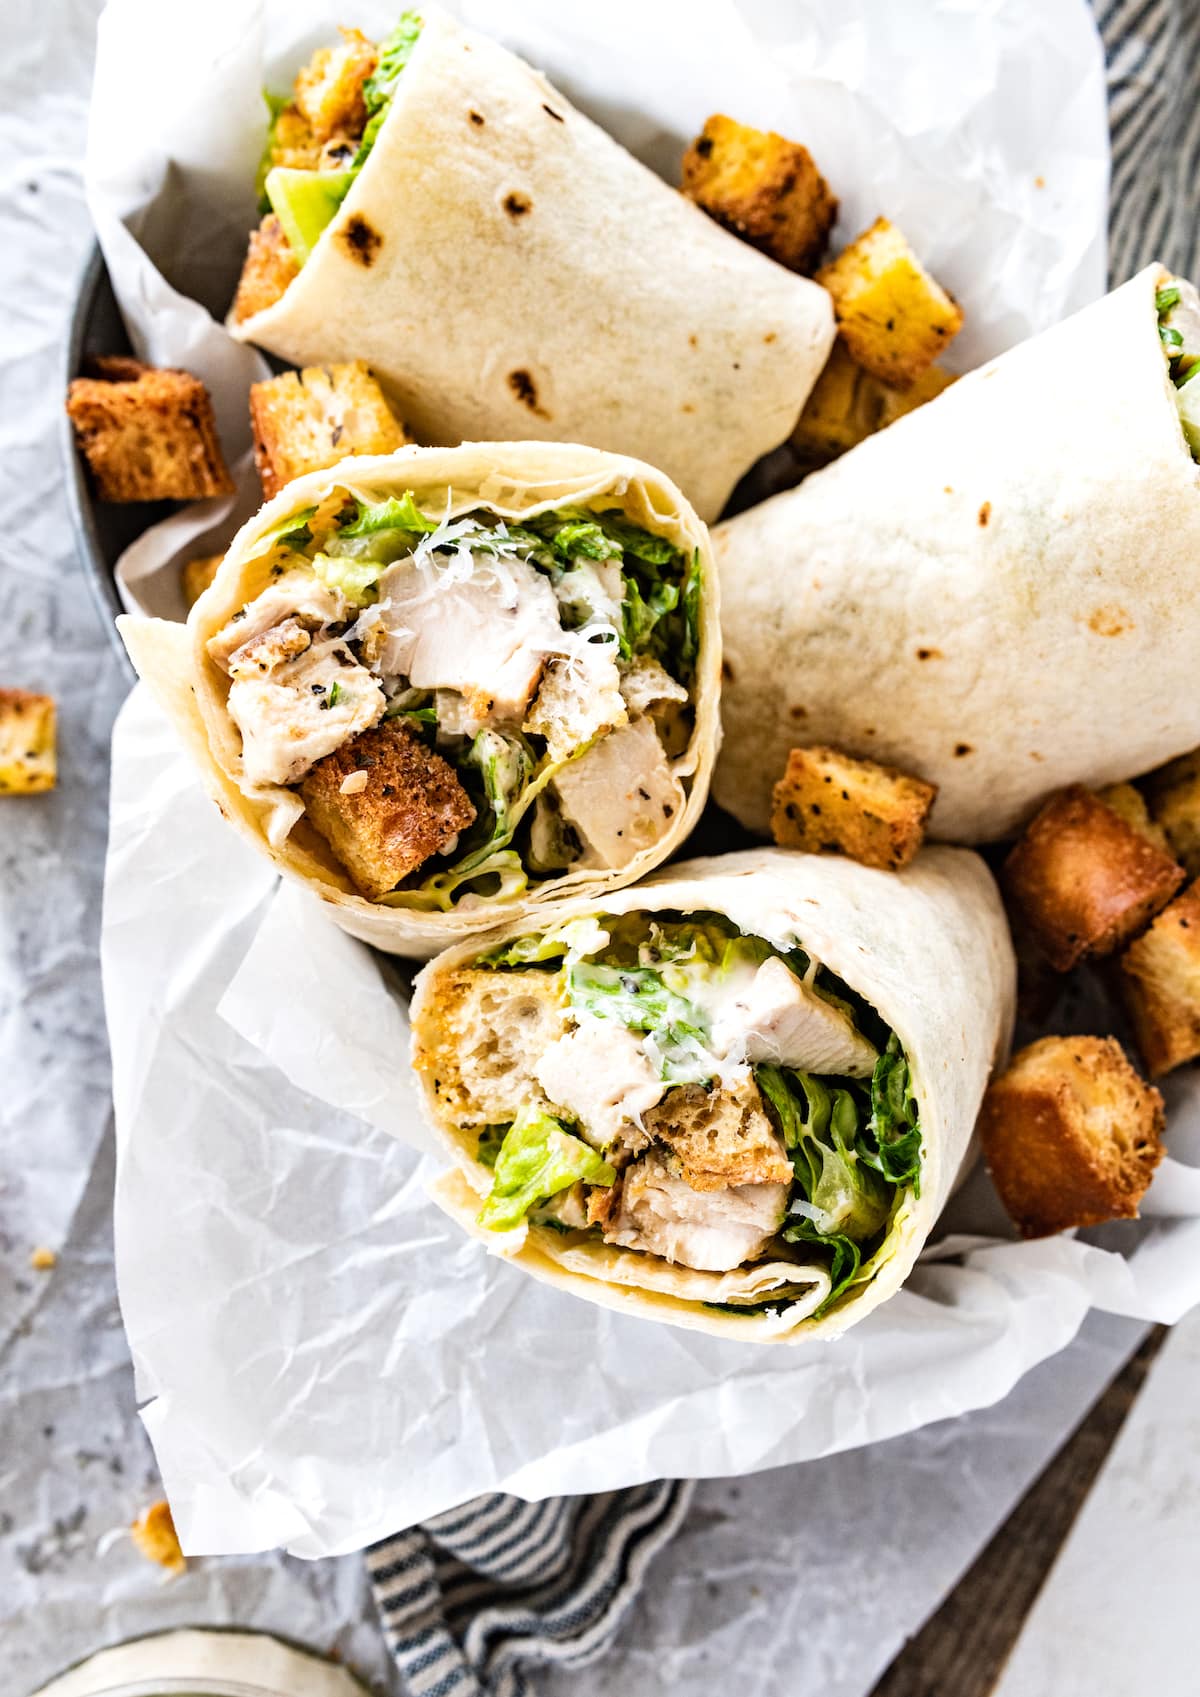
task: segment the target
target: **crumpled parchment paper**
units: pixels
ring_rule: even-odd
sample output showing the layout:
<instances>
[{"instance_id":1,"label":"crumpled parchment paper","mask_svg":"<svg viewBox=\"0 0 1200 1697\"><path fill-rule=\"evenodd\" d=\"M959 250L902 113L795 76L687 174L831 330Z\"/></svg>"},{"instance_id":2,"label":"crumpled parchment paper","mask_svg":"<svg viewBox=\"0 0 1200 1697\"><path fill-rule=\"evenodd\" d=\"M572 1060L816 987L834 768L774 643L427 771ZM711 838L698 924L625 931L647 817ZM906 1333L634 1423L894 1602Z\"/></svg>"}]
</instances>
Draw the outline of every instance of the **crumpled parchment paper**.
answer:
<instances>
[{"instance_id":1,"label":"crumpled parchment paper","mask_svg":"<svg viewBox=\"0 0 1200 1697\"><path fill-rule=\"evenodd\" d=\"M424 1197L429 1157L408 1081L403 986L395 970L329 927L306 896L277 890L269 869L222 825L139 691L117 727L103 953L120 1149L117 1195L118 1275L141 1399L186 1549L244 1551L283 1544L303 1556L347 1550L491 1487L539 1494L599 1489L657 1475L743 1473L876 1440L991 1401L1072 1336L1088 1307L1171 1319L1200 1297L1200 1178L1176 1159L1158 1175L1144 1225L1119 1229L1120 1252L1064 1238L1027 1246L1004 1241L987 1183L977 1175L954 1202L947 1233L899 1296L838 1344L792 1351L731 1344L616 1316L535 1284L465 1240ZM966 9L950 4L662 4L650 10L617 0L598 15L525 1L455 8L528 55L647 161L671 175L683 143L710 110L724 109L806 140L842 198L841 238L886 210L965 304L968 324L951 363L972 365L1101 291L1107 152L1100 48L1081 0L1017 0ZM184 23L142 0L112 0L103 18L88 162L89 201L136 345L151 359L186 364L211 383L231 459L245 447L245 387L262 369L208 314L228 301L250 212L248 186L261 140L260 82L278 85L335 20L313 0L282 10L215 0ZM147 534L122 573L131 605L178 613L177 561L223 542L236 520L215 503ZM370 3L338 16L379 32L392 8ZM1197 1135L1177 1118L1171 1148L1181 1158ZM133 93L167 81L150 114Z\"/></svg>"}]
</instances>

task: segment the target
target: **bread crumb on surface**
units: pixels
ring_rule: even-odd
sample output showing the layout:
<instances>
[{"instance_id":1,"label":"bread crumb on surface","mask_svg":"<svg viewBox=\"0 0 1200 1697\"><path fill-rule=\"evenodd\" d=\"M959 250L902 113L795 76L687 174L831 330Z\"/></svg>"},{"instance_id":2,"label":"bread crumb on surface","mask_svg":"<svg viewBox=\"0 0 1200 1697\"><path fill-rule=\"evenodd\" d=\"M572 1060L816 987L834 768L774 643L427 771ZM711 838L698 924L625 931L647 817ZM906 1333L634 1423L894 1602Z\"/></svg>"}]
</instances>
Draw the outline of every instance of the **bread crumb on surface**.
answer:
<instances>
[{"instance_id":1,"label":"bread crumb on surface","mask_svg":"<svg viewBox=\"0 0 1200 1697\"><path fill-rule=\"evenodd\" d=\"M160 1566L170 1573L179 1574L185 1571L187 1566L174 1525L169 1504L164 1498L153 1503L132 1525L130 1531L133 1540L140 1553L148 1560Z\"/></svg>"},{"instance_id":2,"label":"bread crumb on surface","mask_svg":"<svg viewBox=\"0 0 1200 1697\"><path fill-rule=\"evenodd\" d=\"M37 1246L30 1254L30 1267L37 1271L49 1271L56 1267L58 1259L56 1252L51 1248L44 1246Z\"/></svg>"},{"instance_id":3,"label":"bread crumb on surface","mask_svg":"<svg viewBox=\"0 0 1200 1697\"><path fill-rule=\"evenodd\" d=\"M56 727L56 703L52 697L19 689L0 689L0 796L42 793L55 787L57 779Z\"/></svg>"}]
</instances>

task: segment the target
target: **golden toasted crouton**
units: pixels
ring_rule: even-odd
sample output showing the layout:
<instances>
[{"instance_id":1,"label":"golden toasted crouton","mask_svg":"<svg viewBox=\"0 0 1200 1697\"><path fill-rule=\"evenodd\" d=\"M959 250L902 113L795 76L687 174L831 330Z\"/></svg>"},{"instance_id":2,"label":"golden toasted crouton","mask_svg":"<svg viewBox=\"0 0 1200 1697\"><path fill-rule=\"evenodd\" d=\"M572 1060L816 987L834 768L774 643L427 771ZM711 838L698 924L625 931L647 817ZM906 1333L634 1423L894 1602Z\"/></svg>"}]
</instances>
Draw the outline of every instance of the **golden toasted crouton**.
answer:
<instances>
[{"instance_id":1,"label":"golden toasted crouton","mask_svg":"<svg viewBox=\"0 0 1200 1697\"><path fill-rule=\"evenodd\" d=\"M696 1191L716 1191L747 1183L790 1183L793 1175L792 1165L764 1110L757 1086L750 1080L736 1091L691 1084L670 1089L659 1104L644 1114L643 1123L650 1138L666 1145L678 1162L680 1176Z\"/></svg>"},{"instance_id":2,"label":"golden toasted crouton","mask_svg":"<svg viewBox=\"0 0 1200 1697\"><path fill-rule=\"evenodd\" d=\"M948 373L933 365L904 391L888 387L855 362L841 340L836 342L801 414L790 441L799 458L812 465L825 464L932 398L956 380Z\"/></svg>"},{"instance_id":3,"label":"golden toasted crouton","mask_svg":"<svg viewBox=\"0 0 1200 1697\"><path fill-rule=\"evenodd\" d=\"M391 720L354 737L314 765L299 787L309 819L326 838L360 889L372 900L383 896L475 819L475 810L452 767L403 724Z\"/></svg>"},{"instance_id":4,"label":"golden toasted crouton","mask_svg":"<svg viewBox=\"0 0 1200 1697\"><path fill-rule=\"evenodd\" d=\"M508 1123L529 1100L545 1100L532 1071L548 1047L565 1034L569 1012L562 998L559 974L533 970L495 970L464 968L440 975L436 982L436 1001L415 1034L414 1067L428 1075L439 1104L462 1126Z\"/></svg>"},{"instance_id":5,"label":"golden toasted crouton","mask_svg":"<svg viewBox=\"0 0 1200 1697\"><path fill-rule=\"evenodd\" d=\"M1200 876L1200 750L1180 757L1155 770L1141 780L1153 819L1164 831L1173 854L1184 866L1190 879Z\"/></svg>"},{"instance_id":6,"label":"golden toasted crouton","mask_svg":"<svg viewBox=\"0 0 1200 1697\"><path fill-rule=\"evenodd\" d=\"M283 295L300 268L288 244L278 217L272 213L265 216L257 229L252 232L232 308L232 318L239 323L275 304Z\"/></svg>"},{"instance_id":7,"label":"golden toasted crouton","mask_svg":"<svg viewBox=\"0 0 1200 1697\"><path fill-rule=\"evenodd\" d=\"M266 168L319 169L321 164L322 143L317 139L308 120L293 102L278 111L271 127Z\"/></svg>"},{"instance_id":8,"label":"golden toasted crouton","mask_svg":"<svg viewBox=\"0 0 1200 1697\"><path fill-rule=\"evenodd\" d=\"M342 43L334 47L319 49L297 75L294 86L294 102L300 114L307 122L317 143L323 144L336 134L359 138L366 124L367 115L362 86L375 69L378 53L375 44L356 29L341 28Z\"/></svg>"},{"instance_id":9,"label":"golden toasted crouton","mask_svg":"<svg viewBox=\"0 0 1200 1697\"><path fill-rule=\"evenodd\" d=\"M186 562L182 569L181 578L182 589L185 601L189 608L196 602L213 581L224 558L223 553L195 558Z\"/></svg>"},{"instance_id":10,"label":"golden toasted crouton","mask_svg":"<svg viewBox=\"0 0 1200 1697\"><path fill-rule=\"evenodd\" d=\"M143 1513L130 1529L133 1542L144 1557L175 1574L185 1572L187 1564L175 1530L169 1504L164 1500L159 1500Z\"/></svg>"},{"instance_id":11,"label":"golden toasted crouton","mask_svg":"<svg viewBox=\"0 0 1200 1697\"><path fill-rule=\"evenodd\" d=\"M1167 855L1172 852L1165 832L1151 817L1145 798L1133 783L1118 783L1103 787L1095 792L1098 798L1140 835Z\"/></svg>"},{"instance_id":12,"label":"golden toasted crouton","mask_svg":"<svg viewBox=\"0 0 1200 1697\"><path fill-rule=\"evenodd\" d=\"M250 407L256 461L265 497L270 498L302 473L326 468L353 454L386 454L403 445L407 438L365 362L358 361L290 372L251 386Z\"/></svg>"},{"instance_id":13,"label":"golden toasted crouton","mask_svg":"<svg viewBox=\"0 0 1200 1697\"><path fill-rule=\"evenodd\" d=\"M682 192L738 236L794 271L808 274L818 264L837 216L838 204L806 148L773 132L760 131L723 115L713 115L683 157Z\"/></svg>"},{"instance_id":14,"label":"golden toasted crouton","mask_svg":"<svg viewBox=\"0 0 1200 1697\"><path fill-rule=\"evenodd\" d=\"M57 1266L58 1257L54 1250L45 1246L37 1246L30 1254L30 1266L32 1270L41 1271L51 1271Z\"/></svg>"},{"instance_id":15,"label":"golden toasted crouton","mask_svg":"<svg viewBox=\"0 0 1200 1697\"><path fill-rule=\"evenodd\" d=\"M1051 1036L1020 1050L985 1094L979 1122L985 1161L1007 1212L1025 1237L1045 1236L1058 1231L1137 1216L1139 1203L1162 1156L1163 1102L1160 1093L1139 1076L1114 1038Z\"/></svg>"},{"instance_id":16,"label":"golden toasted crouton","mask_svg":"<svg viewBox=\"0 0 1200 1697\"><path fill-rule=\"evenodd\" d=\"M1156 1077L1200 1055L1200 882L1192 883L1168 905L1123 954L1118 963L1121 989L1135 1029L1138 1046L1151 1074Z\"/></svg>"},{"instance_id":17,"label":"golden toasted crouton","mask_svg":"<svg viewBox=\"0 0 1200 1697\"><path fill-rule=\"evenodd\" d=\"M793 748L783 778L775 785L771 823L775 844L809 852L838 851L868 865L896 871L910 863L923 841L925 823L936 796L936 786L873 761L854 758L827 747Z\"/></svg>"},{"instance_id":18,"label":"golden toasted crouton","mask_svg":"<svg viewBox=\"0 0 1200 1697\"><path fill-rule=\"evenodd\" d=\"M0 795L41 793L54 788L56 781L56 706L53 698L16 689L0 689Z\"/></svg>"},{"instance_id":19,"label":"golden toasted crouton","mask_svg":"<svg viewBox=\"0 0 1200 1697\"><path fill-rule=\"evenodd\" d=\"M1169 900L1184 879L1183 868L1083 786L1071 786L1052 797L1027 827L1003 864L1002 882L1014 911L1056 971L1066 972L1084 958L1108 955L1133 938Z\"/></svg>"},{"instance_id":20,"label":"golden toasted crouton","mask_svg":"<svg viewBox=\"0 0 1200 1697\"><path fill-rule=\"evenodd\" d=\"M963 324L962 309L923 268L899 229L882 217L815 276L831 294L841 336L854 359L883 382L899 386L911 383L944 351Z\"/></svg>"},{"instance_id":21,"label":"golden toasted crouton","mask_svg":"<svg viewBox=\"0 0 1200 1697\"><path fill-rule=\"evenodd\" d=\"M188 372L150 367L126 358L98 358L91 363L95 374L74 380L69 387L67 406L78 444L89 464L100 500L114 502L200 499L233 492L234 487L219 446L210 397L203 383Z\"/></svg>"}]
</instances>

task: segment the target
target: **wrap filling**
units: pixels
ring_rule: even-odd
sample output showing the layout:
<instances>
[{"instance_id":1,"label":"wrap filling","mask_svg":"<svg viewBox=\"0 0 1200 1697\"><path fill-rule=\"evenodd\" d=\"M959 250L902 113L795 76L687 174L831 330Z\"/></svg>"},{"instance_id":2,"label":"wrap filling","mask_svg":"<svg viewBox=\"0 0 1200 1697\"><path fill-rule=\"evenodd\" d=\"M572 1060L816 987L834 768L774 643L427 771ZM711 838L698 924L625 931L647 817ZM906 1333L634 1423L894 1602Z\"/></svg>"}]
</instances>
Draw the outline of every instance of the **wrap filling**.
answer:
<instances>
[{"instance_id":1,"label":"wrap filling","mask_svg":"<svg viewBox=\"0 0 1200 1697\"><path fill-rule=\"evenodd\" d=\"M1182 279L1173 279L1157 290L1156 299L1160 336L1175 389L1181 424L1193 458L1200 460L1200 297L1194 285Z\"/></svg>"},{"instance_id":2,"label":"wrap filling","mask_svg":"<svg viewBox=\"0 0 1200 1697\"><path fill-rule=\"evenodd\" d=\"M507 522L481 506L453 515L452 491L439 498L442 516L419 509L411 492L370 503L338 488L317 508L295 515L264 541L251 569L262 586L207 643L209 657L228 677L227 709L241 737L241 778L248 788L294 787L307 817L364 896L390 905L433 910L521 892L576 871L621 869L668 834L685 803L700 617L700 557L637 525L613 506L566 507Z\"/></svg>"},{"instance_id":3,"label":"wrap filling","mask_svg":"<svg viewBox=\"0 0 1200 1697\"><path fill-rule=\"evenodd\" d=\"M829 1285L819 1313L871 1278L893 1252L899 1218L920 1190L922 1131L907 1058L897 1037L870 1005L801 948L781 949L714 914L636 914L578 919L505 945L446 975L416 1065L427 1074L440 1107L494 1177L478 1223L488 1230L567 1234L576 1245L601 1241L658 1262L717 1274L771 1266L771 1294L762 1302L750 1279L737 1311L779 1309L812 1285L814 1267Z\"/></svg>"}]
</instances>

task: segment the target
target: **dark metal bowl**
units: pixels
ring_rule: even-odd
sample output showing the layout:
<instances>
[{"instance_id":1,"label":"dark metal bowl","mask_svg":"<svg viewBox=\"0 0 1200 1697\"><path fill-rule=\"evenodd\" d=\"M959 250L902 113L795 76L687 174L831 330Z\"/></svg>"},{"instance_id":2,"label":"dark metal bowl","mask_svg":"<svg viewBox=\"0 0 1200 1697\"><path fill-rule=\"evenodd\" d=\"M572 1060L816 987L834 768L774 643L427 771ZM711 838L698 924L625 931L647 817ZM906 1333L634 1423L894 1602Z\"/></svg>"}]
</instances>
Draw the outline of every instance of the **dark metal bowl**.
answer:
<instances>
[{"instance_id":1,"label":"dark metal bowl","mask_svg":"<svg viewBox=\"0 0 1200 1697\"><path fill-rule=\"evenodd\" d=\"M72 423L63 411L60 432L67 497L78 548L97 610L129 677L135 674L113 622L122 609L114 574L116 562L127 547L148 528L170 514L179 504L172 502L117 504L97 501L87 469L75 445ZM132 351L99 246L94 244L77 285L65 353L61 390L65 398L68 383L82 373L88 358L98 355L129 355Z\"/></svg>"}]
</instances>

